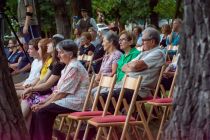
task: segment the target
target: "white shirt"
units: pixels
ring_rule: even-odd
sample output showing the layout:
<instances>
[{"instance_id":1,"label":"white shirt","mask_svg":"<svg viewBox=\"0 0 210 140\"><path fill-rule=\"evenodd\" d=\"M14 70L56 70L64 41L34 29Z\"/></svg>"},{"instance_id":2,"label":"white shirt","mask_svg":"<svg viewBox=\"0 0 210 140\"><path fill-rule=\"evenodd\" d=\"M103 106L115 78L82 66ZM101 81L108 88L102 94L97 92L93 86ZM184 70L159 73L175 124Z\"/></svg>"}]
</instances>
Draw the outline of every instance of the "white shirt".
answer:
<instances>
[{"instance_id":1,"label":"white shirt","mask_svg":"<svg viewBox=\"0 0 210 140\"><path fill-rule=\"evenodd\" d=\"M26 84L31 84L35 81L34 80L40 77L40 73L42 66L43 65L42 60L34 59L33 63L32 61L31 70L29 76L24 82L23 86L28 85Z\"/></svg>"}]
</instances>

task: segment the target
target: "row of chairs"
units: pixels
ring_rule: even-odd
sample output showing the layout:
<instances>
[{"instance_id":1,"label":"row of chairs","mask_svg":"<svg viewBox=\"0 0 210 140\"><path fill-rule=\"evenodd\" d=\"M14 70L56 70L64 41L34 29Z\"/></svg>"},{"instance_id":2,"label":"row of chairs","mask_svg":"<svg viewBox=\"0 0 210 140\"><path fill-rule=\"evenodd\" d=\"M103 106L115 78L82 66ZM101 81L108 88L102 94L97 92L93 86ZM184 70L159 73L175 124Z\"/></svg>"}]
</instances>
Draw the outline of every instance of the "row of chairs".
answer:
<instances>
[{"instance_id":1,"label":"row of chairs","mask_svg":"<svg viewBox=\"0 0 210 140\"><path fill-rule=\"evenodd\" d=\"M135 101L141 81L141 77L136 79L126 76L119 98L117 102L115 100L112 96L112 92L115 84L116 76L111 77L103 76L101 77L98 88L95 99L92 97L91 92L95 76L93 74L90 84L87 95L82 112L77 112L69 114L64 114L60 115L62 119L59 129L60 130L62 129L65 118L68 118L70 122L69 123L66 139L69 139L73 124L75 121L78 122L74 136L74 140L76 140L79 134L80 129L83 121L88 124L84 135L84 139L86 140L90 125L92 125L98 128L96 139L100 139L102 138L101 134L103 133L108 139L113 138L117 139L117 135L114 127L120 125L124 126L122 134L120 139L130 139L127 132L128 124L132 126L132 129L137 140L141 137L136 129L135 125L143 124L146 133L149 140L153 140L154 138L148 125L150 120L151 120L152 112L156 107L164 106L164 112L161 121L160 130L159 128L157 139L160 139L160 136L164 121L172 104L172 96L175 79L173 80L170 92L168 98L159 99L157 96L160 88L163 92L164 90L163 86L160 85L165 66L163 66L160 72L160 75L156 87L152 96L140 101ZM123 97L124 92L125 88L134 90L134 92L131 104L129 105ZM109 88L109 94L105 103L100 96L100 91L102 87ZM142 108L145 104L150 104L151 106L149 113L147 120L144 114ZM115 108L114 114L111 114L108 110L111 101ZM122 103L126 111L127 116L120 114L121 103ZM104 111L97 111L97 105L99 101L102 105ZM87 107L90 100L93 104L91 110L87 111ZM90 60L90 56L83 56L83 59ZM136 110L137 114L134 118L132 115L135 109ZM103 127L109 127L108 133ZM176 78L177 73L176 71L175 76ZM167 95L163 93L164 97Z\"/></svg>"}]
</instances>

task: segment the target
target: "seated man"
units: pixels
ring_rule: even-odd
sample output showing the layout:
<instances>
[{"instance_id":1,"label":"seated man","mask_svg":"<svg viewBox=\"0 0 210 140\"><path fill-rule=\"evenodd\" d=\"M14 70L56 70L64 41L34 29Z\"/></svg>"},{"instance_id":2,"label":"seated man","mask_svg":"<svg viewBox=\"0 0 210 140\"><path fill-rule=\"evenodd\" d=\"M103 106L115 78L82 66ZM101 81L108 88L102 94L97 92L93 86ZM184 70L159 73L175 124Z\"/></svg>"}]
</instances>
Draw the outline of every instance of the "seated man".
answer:
<instances>
[{"instance_id":1,"label":"seated man","mask_svg":"<svg viewBox=\"0 0 210 140\"><path fill-rule=\"evenodd\" d=\"M154 89L158 80L159 75L161 67L165 64L165 55L162 51L159 46L160 37L159 33L156 29L149 27L144 30L142 38L143 51L135 58L130 62L126 64L122 67L122 71L123 71L127 74L132 77L136 77L140 75L144 78L143 79L141 83L141 86L140 91L138 95L137 100L140 100L150 95L152 90ZM116 88L113 93L114 98L118 98L121 89L122 81L115 86L115 88ZM131 102L132 94L129 93L134 91L131 90L126 90L124 96L127 100L129 104L130 100ZM106 98L108 93L104 93L100 95L102 95L105 100Z\"/></svg>"}]
</instances>

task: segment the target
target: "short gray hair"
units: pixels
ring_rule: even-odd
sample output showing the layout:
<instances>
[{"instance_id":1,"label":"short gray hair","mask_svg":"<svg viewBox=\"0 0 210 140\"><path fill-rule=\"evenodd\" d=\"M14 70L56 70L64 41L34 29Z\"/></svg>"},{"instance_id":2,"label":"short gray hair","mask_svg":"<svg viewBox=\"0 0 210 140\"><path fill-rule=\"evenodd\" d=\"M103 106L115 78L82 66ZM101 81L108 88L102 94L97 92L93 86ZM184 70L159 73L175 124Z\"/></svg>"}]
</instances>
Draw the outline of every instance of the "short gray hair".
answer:
<instances>
[{"instance_id":1,"label":"short gray hair","mask_svg":"<svg viewBox=\"0 0 210 140\"><path fill-rule=\"evenodd\" d=\"M64 40L58 43L56 46L57 49L62 50L65 52L72 52L73 53L73 57L77 57L78 50L78 46L77 45L74 41L70 39L65 39L67 40Z\"/></svg>"},{"instance_id":2,"label":"short gray hair","mask_svg":"<svg viewBox=\"0 0 210 140\"><path fill-rule=\"evenodd\" d=\"M116 33L112 31L109 31L104 34L104 38L106 38L109 42L113 42L112 43L118 50L119 46L119 37Z\"/></svg>"},{"instance_id":3,"label":"short gray hair","mask_svg":"<svg viewBox=\"0 0 210 140\"><path fill-rule=\"evenodd\" d=\"M147 27L143 32L142 34L146 34L148 40L149 39L154 39L157 45L158 43L159 45L160 39L160 35L159 31L154 28L150 27Z\"/></svg>"}]
</instances>

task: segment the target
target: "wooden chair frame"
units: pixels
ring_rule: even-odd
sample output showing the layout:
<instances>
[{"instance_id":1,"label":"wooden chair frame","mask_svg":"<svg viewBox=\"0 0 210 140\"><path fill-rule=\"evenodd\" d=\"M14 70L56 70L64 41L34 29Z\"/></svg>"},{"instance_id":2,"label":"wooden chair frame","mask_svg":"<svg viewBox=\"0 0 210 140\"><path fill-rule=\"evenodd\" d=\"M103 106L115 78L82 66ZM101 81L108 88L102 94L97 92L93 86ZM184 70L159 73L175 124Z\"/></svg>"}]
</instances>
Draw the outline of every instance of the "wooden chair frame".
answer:
<instances>
[{"instance_id":1,"label":"wooden chair frame","mask_svg":"<svg viewBox=\"0 0 210 140\"><path fill-rule=\"evenodd\" d=\"M128 132L127 134L128 125L137 125L142 123L143 122L131 121L130 120L133 110L133 108L136 102L136 100L139 90L140 84L142 79L140 76L137 78L128 77L127 74L126 76L123 83L119 97L119 98L116 105L115 111L113 117L118 116L120 111L119 112L121 104L123 101L123 99L125 88L134 90L134 92L132 98L131 103L128 110L127 116L125 122L120 122L98 123L91 120L93 119L88 120L88 124L90 124L98 128L98 131L96 136L96 140L98 140L101 138L100 136L103 127L109 127L109 130L107 138L109 140L111 137L111 133L113 129L113 127L118 126L124 126L123 129L122 135L121 136L121 140L125 139L125 137L128 138ZM106 117L106 114L104 112L101 118ZM85 137L84 140L86 140L87 137Z\"/></svg>"},{"instance_id":2,"label":"wooden chair frame","mask_svg":"<svg viewBox=\"0 0 210 140\"><path fill-rule=\"evenodd\" d=\"M97 110L97 105L99 100L101 88L106 87L104 88L109 88L109 91L107 100L106 101L105 107L102 112L106 114L108 109L106 106L109 106L111 95L112 97L112 93L115 83L116 79L116 75L115 75L112 77L104 76L102 75L97 89L96 96L93 102L93 105L91 111L88 112L93 112ZM76 140L78 136L79 132L82 122L83 121L85 121L95 116L81 116L79 117L74 115L74 113L72 113L68 115L68 118L72 120L78 121L78 123L74 137L74 140ZM71 130L70 126L68 132L66 139L68 140L70 132L70 128ZM83 111L87 110L86 109L86 108L84 105ZM86 99L85 103L88 102L88 99ZM92 96L90 95L89 95L90 97Z\"/></svg>"},{"instance_id":3,"label":"wooden chair frame","mask_svg":"<svg viewBox=\"0 0 210 140\"><path fill-rule=\"evenodd\" d=\"M151 112L152 112L152 111L154 107L155 106L164 107L163 115L162 116L160 125L157 136L157 140L161 139L160 138L161 133L164 121L165 121L166 115L169 113L167 113L172 105L172 102L162 103L158 103L151 100L152 101L149 101L146 103L151 105L150 113ZM168 98L172 98L174 88L177 75L177 71L179 70L176 69L175 73L171 86L169 93ZM149 122L151 118L151 113L149 114L147 122L149 123Z\"/></svg>"}]
</instances>

